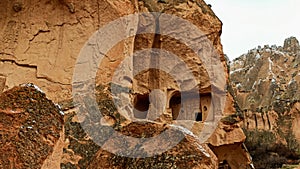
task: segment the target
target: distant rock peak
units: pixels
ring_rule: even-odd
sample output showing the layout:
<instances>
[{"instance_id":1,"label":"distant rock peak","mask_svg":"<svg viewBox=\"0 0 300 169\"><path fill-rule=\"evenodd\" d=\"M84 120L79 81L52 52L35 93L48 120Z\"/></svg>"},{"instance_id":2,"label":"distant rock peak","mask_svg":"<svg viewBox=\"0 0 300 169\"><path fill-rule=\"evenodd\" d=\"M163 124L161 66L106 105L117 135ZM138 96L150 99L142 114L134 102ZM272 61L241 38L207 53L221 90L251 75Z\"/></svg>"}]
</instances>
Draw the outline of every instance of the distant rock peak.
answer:
<instances>
[{"instance_id":1,"label":"distant rock peak","mask_svg":"<svg viewBox=\"0 0 300 169\"><path fill-rule=\"evenodd\" d=\"M259 155L252 155L255 167L260 168L271 168L267 166L274 166L278 162L270 157L270 154L278 154L278 158L287 158L277 164L289 164L292 160L288 154L287 156L280 154L282 150L272 150L264 147L265 151L261 151L261 147L274 146L279 143L288 153L299 155L294 151L300 149L299 115L300 111L300 50L299 41L294 37L290 37L285 39L283 47L274 45L271 46L267 45L250 50L233 61L230 65L230 81L233 93L238 106L242 112L244 119L242 125L247 138L245 144L252 154L259 152ZM264 141L265 137L271 138L272 136L274 140ZM296 159L299 160L298 156Z\"/></svg>"},{"instance_id":2,"label":"distant rock peak","mask_svg":"<svg viewBox=\"0 0 300 169\"><path fill-rule=\"evenodd\" d=\"M284 41L283 48L282 46L272 45L264 45L263 47L260 45L259 44L257 48L250 49L247 53L243 54L239 57L233 60L234 63L237 60L245 60L248 55L252 53L257 54L261 54L264 52L270 52L270 53L274 52L277 54L285 55L284 54L284 53L286 54L297 55L300 51L300 47L299 42L296 37L292 37L294 36L287 38Z\"/></svg>"},{"instance_id":3,"label":"distant rock peak","mask_svg":"<svg viewBox=\"0 0 300 169\"><path fill-rule=\"evenodd\" d=\"M287 52L297 53L300 49L299 42L295 37L290 37L286 39L285 39L284 43L283 50Z\"/></svg>"}]
</instances>

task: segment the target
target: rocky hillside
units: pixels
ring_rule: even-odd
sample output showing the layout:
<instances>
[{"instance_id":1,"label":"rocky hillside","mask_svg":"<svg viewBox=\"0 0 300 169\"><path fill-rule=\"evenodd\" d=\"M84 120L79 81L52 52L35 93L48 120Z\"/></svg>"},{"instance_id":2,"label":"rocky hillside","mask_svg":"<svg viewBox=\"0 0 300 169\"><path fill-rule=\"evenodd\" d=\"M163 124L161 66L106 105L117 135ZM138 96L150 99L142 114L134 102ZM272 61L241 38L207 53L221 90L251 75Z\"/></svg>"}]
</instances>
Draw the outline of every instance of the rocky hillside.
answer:
<instances>
[{"instance_id":1,"label":"rocky hillside","mask_svg":"<svg viewBox=\"0 0 300 169\"><path fill-rule=\"evenodd\" d=\"M245 119L243 125L245 130L249 137L248 140L254 141L261 144L267 143L273 145L278 143L284 145L293 152L299 153L300 134L298 129L300 125L299 121L300 109L300 48L298 40L294 37L290 37L285 40L283 46L271 46L265 45L264 47L258 46L257 48L249 50L249 51L233 61L230 66L230 78L236 100L242 112ZM259 136L263 138L252 138Z\"/></svg>"}]
</instances>

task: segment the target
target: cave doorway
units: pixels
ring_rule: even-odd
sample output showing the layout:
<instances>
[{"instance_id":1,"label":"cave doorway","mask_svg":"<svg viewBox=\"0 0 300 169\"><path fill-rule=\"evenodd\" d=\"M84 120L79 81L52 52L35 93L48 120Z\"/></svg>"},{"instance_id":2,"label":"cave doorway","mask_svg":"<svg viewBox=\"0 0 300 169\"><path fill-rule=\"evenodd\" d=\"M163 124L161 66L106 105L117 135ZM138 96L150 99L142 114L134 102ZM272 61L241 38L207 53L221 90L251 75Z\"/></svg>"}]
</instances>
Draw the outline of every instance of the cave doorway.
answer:
<instances>
[{"instance_id":1,"label":"cave doorway","mask_svg":"<svg viewBox=\"0 0 300 169\"><path fill-rule=\"evenodd\" d=\"M203 121L202 112L198 112L196 113L195 114L195 121Z\"/></svg>"},{"instance_id":2,"label":"cave doorway","mask_svg":"<svg viewBox=\"0 0 300 169\"><path fill-rule=\"evenodd\" d=\"M202 117L203 120L208 121L214 120L214 113L212 109L211 111L212 107L212 98L211 93L204 93L200 94L200 103L201 107Z\"/></svg>"},{"instance_id":3,"label":"cave doorway","mask_svg":"<svg viewBox=\"0 0 300 169\"><path fill-rule=\"evenodd\" d=\"M146 119L147 117L148 112L150 103L149 96L149 94L136 94L134 98L134 109L133 114L134 112L134 117L140 119Z\"/></svg>"},{"instance_id":4,"label":"cave doorway","mask_svg":"<svg viewBox=\"0 0 300 169\"><path fill-rule=\"evenodd\" d=\"M177 119L179 116L181 109L181 93L179 92L175 92L172 96L169 102L169 107L171 108L172 114L172 118L173 120L177 120Z\"/></svg>"}]
</instances>

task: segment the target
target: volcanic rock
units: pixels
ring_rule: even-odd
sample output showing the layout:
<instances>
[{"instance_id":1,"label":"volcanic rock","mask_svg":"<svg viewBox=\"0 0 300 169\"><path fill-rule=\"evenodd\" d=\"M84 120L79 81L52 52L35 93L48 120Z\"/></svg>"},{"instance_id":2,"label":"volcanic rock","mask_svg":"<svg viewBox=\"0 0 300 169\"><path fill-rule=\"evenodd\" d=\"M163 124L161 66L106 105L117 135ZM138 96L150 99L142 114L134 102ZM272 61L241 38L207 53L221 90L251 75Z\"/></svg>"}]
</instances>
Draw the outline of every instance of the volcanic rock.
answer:
<instances>
[{"instance_id":1,"label":"volcanic rock","mask_svg":"<svg viewBox=\"0 0 300 169\"><path fill-rule=\"evenodd\" d=\"M283 47L274 45L272 47L266 46L262 48L256 48L251 50L247 53L234 60L231 64L231 68L230 77L233 88L233 93L239 106L243 113L245 119L243 123L243 127L248 137L248 146L255 149L257 141L261 147L268 145L270 151L275 151L271 146L279 146L276 144L283 144L287 152L294 154L299 150L300 139L298 130L299 126L298 124L300 95L300 70L299 66L300 62L300 50L298 40L294 37L285 39ZM280 155L281 158L293 158L297 155ZM261 152L258 158L256 154L254 158L260 161L262 153ZM270 164L266 159L265 166L261 164L264 167ZM287 160L278 160L282 162Z\"/></svg>"},{"instance_id":2,"label":"volcanic rock","mask_svg":"<svg viewBox=\"0 0 300 169\"><path fill-rule=\"evenodd\" d=\"M54 153L54 148L58 142L62 135L63 127L63 118L57 106L51 101L46 98L45 94L30 85L27 85L23 87L15 87L0 94L0 150L1 154L0 159L0 168L41 168L46 160Z\"/></svg>"},{"instance_id":3,"label":"volcanic rock","mask_svg":"<svg viewBox=\"0 0 300 169\"><path fill-rule=\"evenodd\" d=\"M20 84L31 82L39 86L46 94L48 98L60 104L65 113L64 118L65 124L64 141L62 145L56 146L55 150L63 150L63 153L48 158L43 167L51 168L51 163L56 165L60 164L60 168L80 168L95 167L98 160L102 160L102 152L101 145L106 143L106 139L98 140L101 144L95 143L94 136L108 134L114 130L121 132L123 128L128 129L138 121L142 121L154 123L183 126L187 124L195 124L190 129L196 136L185 135L184 139L179 145L185 147L190 152L195 149L201 159L198 164L194 165L195 159L189 158L191 166L203 166L202 161L207 167L212 166L217 167L216 162L206 145L211 145L212 149L235 145L238 151L231 151L225 155L219 151L213 152L221 160L228 161L231 168L240 168L233 162L229 161L240 154L246 158L239 161L245 166L252 161L242 145L245 139L238 123L240 117L234 106L233 98L225 89L228 78L226 59L223 53L220 38L222 30L222 23L207 4L202 0L163 1L147 0L130 0L74 1L64 0L58 1L22 1L20 10L14 9L15 1L0 1L1 26L0 33L4 40L0 42L0 93ZM85 83L81 84L73 78L75 66L86 63L79 72L88 71L93 62L81 62L76 65L77 60L85 44L93 47L92 43L86 43L95 32L112 21L126 15L143 12L160 12L181 18L195 26L193 28L202 32L201 36L191 33L188 26L184 24L178 25L179 31L171 31L173 36L154 34L146 34L134 35L119 42L107 52L98 51L103 58L97 69L97 77L90 79L96 81L95 96L84 98L83 101L86 105L72 101L71 89L85 88L90 89ZM177 63L171 60L138 59L131 60L132 65L143 68L151 63L160 64L160 68L167 68L172 71L168 72L156 69L148 69L137 73L134 77L128 76L120 76L127 84L115 84L115 77L124 72L131 74L130 67L121 67L124 60L139 51L148 48L159 49L173 53L179 58ZM159 17L164 15L144 15L137 18L136 22L128 23L127 28L133 34L147 29L164 30L163 23L173 22ZM85 106L93 104L94 97L98 105L94 105L93 110L98 106L103 116L94 112L89 114ZM190 145L191 142L200 143L211 156L210 160L194 145ZM175 38L184 34L198 44L190 44ZM175 146L172 152L165 152L166 156L175 157L175 151L179 151L186 158L184 151ZM185 113L180 111L181 94L185 95L187 99L184 105ZM234 117L234 123L228 123L225 116ZM137 165L155 163L154 159L139 164L133 160ZM84 130L92 126L98 128L88 133ZM192 45L203 47L196 51L192 50ZM169 30L174 29L174 24L165 28ZM109 157L120 158L107 152ZM150 24L146 24L148 19L155 21ZM175 133L182 133L181 130L174 129ZM89 115L82 118L80 113ZM170 163L161 157L162 162ZM199 56L207 56L200 60ZM215 122L222 118L223 122ZM197 142L196 137L203 140ZM180 77L175 80L174 75ZM120 32L111 32L112 35ZM160 126L158 130L165 128Z\"/></svg>"},{"instance_id":4,"label":"volcanic rock","mask_svg":"<svg viewBox=\"0 0 300 169\"><path fill-rule=\"evenodd\" d=\"M126 152L131 153L127 155L137 158L133 158L118 156L102 149L99 150L90 164L88 168L92 169L113 168L187 168L217 168L218 162L214 154L206 144L201 144L197 136L194 135L189 131L184 128L177 126L168 126L156 123L132 123L119 131L123 134L136 138L142 139L137 142L133 139L122 139L112 136L104 145L104 147L110 147L110 149L115 149L116 153L126 155ZM177 144L173 147L170 147L167 151L163 150L171 144L173 140ZM155 154L161 151L162 149L163 153ZM134 149L135 155L131 154ZM155 139L146 139L152 137Z\"/></svg>"}]
</instances>

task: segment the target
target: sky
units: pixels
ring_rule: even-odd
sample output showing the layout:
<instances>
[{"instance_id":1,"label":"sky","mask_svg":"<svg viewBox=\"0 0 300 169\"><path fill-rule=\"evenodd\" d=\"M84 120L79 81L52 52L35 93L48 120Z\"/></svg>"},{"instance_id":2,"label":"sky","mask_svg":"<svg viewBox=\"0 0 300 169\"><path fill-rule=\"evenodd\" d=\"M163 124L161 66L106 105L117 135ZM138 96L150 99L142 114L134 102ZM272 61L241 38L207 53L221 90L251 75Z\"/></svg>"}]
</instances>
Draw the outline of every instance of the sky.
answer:
<instances>
[{"instance_id":1,"label":"sky","mask_svg":"<svg viewBox=\"0 0 300 169\"><path fill-rule=\"evenodd\" d=\"M283 43L286 38L293 36L300 40L300 0L204 0L207 4L211 4L213 10L223 23L223 28L221 37L224 53L232 60L258 46L271 45L283 46Z\"/></svg>"}]
</instances>

